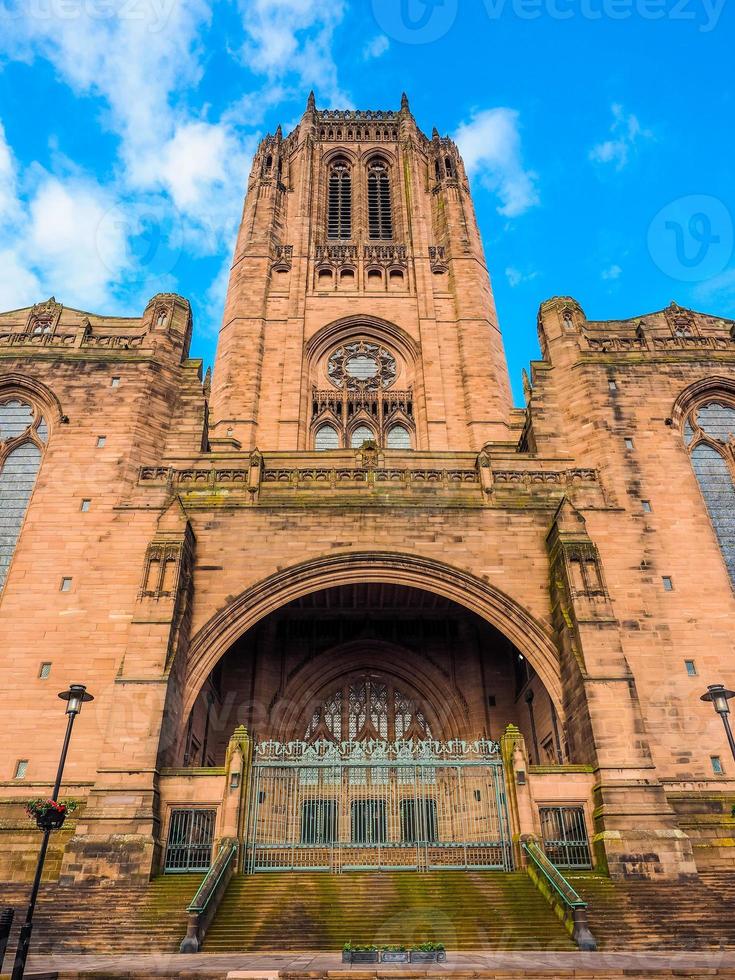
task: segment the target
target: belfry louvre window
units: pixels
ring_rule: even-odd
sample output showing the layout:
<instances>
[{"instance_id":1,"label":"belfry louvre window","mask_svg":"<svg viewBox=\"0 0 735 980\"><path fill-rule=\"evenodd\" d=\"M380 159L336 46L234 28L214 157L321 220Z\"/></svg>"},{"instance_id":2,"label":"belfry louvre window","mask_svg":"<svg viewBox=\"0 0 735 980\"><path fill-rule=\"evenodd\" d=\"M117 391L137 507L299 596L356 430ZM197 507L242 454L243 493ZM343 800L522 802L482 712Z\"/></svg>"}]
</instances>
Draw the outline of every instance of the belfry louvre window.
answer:
<instances>
[{"instance_id":1,"label":"belfry louvre window","mask_svg":"<svg viewBox=\"0 0 735 980\"><path fill-rule=\"evenodd\" d=\"M735 407L722 401L712 401L700 405L689 413L684 426L684 440L689 451L691 462L705 502L732 583L735 587L735 469L731 455L728 451L729 441L735 438Z\"/></svg>"},{"instance_id":2,"label":"belfry louvre window","mask_svg":"<svg viewBox=\"0 0 735 980\"><path fill-rule=\"evenodd\" d=\"M48 438L48 428L46 422L34 407L18 399L12 398L0 403L0 590L2 590L35 484L41 460L43 447Z\"/></svg>"},{"instance_id":3,"label":"belfry louvre window","mask_svg":"<svg viewBox=\"0 0 735 980\"><path fill-rule=\"evenodd\" d=\"M375 161L369 166L368 177L368 214L369 238L375 240L392 240L393 232L390 179L387 167L382 161Z\"/></svg>"},{"instance_id":4,"label":"belfry louvre window","mask_svg":"<svg viewBox=\"0 0 735 980\"><path fill-rule=\"evenodd\" d=\"M347 161L339 160L334 162L330 168L328 186L328 201L327 232L329 240L350 240L352 231L351 221L352 213L352 197L351 174Z\"/></svg>"}]
</instances>

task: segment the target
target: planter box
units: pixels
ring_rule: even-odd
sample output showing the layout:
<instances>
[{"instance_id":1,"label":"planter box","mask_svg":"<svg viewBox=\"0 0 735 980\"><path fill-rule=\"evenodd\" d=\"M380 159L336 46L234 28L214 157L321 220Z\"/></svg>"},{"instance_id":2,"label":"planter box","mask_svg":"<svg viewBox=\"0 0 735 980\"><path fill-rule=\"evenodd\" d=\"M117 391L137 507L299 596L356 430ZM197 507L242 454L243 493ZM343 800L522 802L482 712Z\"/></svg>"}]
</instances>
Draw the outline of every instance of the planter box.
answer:
<instances>
[{"instance_id":1,"label":"planter box","mask_svg":"<svg viewBox=\"0 0 735 980\"><path fill-rule=\"evenodd\" d=\"M50 810L42 814L37 815L36 819L37 827L43 831L60 829L65 821L66 813Z\"/></svg>"},{"instance_id":2,"label":"planter box","mask_svg":"<svg viewBox=\"0 0 735 980\"><path fill-rule=\"evenodd\" d=\"M422 951L412 950L410 954L410 962L422 964L446 962L446 951Z\"/></svg>"},{"instance_id":3,"label":"planter box","mask_svg":"<svg viewBox=\"0 0 735 980\"><path fill-rule=\"evenodd\" d=\"M410 963L410 951L381 951L381 962L386 963Z\"/></svg>"},{"instance_id":4,"label":"planter box","mask_svg":"<svg viewBox=\"0 0 735 980\"><path fill-rule=\"evenodd\" d=\"M342 963L365 964L377 964L379 961L379 951L353 951L347 952L343 951L342 958Z\"/></svg>"}]
</instances>

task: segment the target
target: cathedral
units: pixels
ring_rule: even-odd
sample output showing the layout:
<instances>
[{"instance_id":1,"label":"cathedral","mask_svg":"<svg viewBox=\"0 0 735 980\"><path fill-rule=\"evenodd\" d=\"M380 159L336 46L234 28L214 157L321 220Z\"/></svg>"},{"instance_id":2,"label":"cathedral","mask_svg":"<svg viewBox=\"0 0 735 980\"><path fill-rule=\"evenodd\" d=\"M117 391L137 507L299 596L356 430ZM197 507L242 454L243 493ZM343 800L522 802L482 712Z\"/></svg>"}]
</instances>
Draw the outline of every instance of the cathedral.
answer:
<instances>
[{"instance_id":1,"label":"cathedral","mask_svg":"<svg viewBox=\"0 0 735 980\"><path fill-rule=\"evenodd\" d=\"M209 870L226 853L230 884L317 872L332 881L360 872L410 875L524 873L533 841L562 874L584 873L611 881L690 882L735 869L735 767L721 719L701 697L713 683L735 684L735 322L672 305L625 320L592 321L572 296L543 301L537 323L541 354L524 377L524 405L513 404L501 332L465 167L454 141L419 129L404 95L399 111L321 111L311 94L297 128L264 137L251 164L213 372L189 356L193 317L185 297L154 295L139 317L122 318L68 308L54 298L0 315L0 780L0 880L26 884L33 876L40 834L24 810L29 798L50 796L64 730L59 690L79 682L94 696L76 722L60 796L77 804L49 841L46 887L114 882L132 887Z\"/></svg>"}]
</instances>

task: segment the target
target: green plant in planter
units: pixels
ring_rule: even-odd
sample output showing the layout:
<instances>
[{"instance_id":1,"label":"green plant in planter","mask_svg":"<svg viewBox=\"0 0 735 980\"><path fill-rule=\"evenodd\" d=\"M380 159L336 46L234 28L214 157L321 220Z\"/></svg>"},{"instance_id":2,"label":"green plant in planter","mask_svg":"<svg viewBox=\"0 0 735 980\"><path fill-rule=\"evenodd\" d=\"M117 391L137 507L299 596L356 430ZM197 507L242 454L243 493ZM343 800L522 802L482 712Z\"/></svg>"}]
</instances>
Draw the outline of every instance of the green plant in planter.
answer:
<instances>
[{"instance_id":1,"label":"green plant in planter","mask_svg":"<svg viewBox=\"0 0 735 980\"><path fill-rule=\"evenodd\" d=\"M420 952L445 952L445 948L444 944L431 942L426 942L411 947L411 949Z\"/></svg>"},{"instance_id":2,"label":"green plant in planter","mask_svg":"<svg viewBox=\"0 0 735 980\"><path fill-rule=\"evenodd\" d=\"M402 953L407 951L406 947L402 945L385 945L380 948L384 952L398 952Z\"/></svg>"},{"instance_id":3,"label":"green plant in planter","mask_svg":"<svg viewBox=\"0 0 735 980\"><path fill-rule=\"evenodd\" d=\"M48 815L63 814L64 817L77 809L78 805L77 801L73 800L68 800L64 802L49 799L37 798L26 803L26 813L31 817L35 819L42 818Z\"/></svg>"},{"instance_id":4,"label":"green plant in planter","mask_svg":"<svg viewBox=\"0 0 735 980\"><path fill-rule=\"evenodd\" d=\"M374 944L360 945L353 944L350 942L346 942L343 947L343 952L347 953L356 952L374 952L378 951L378 947Z\"/></svg>"}]
</instances>

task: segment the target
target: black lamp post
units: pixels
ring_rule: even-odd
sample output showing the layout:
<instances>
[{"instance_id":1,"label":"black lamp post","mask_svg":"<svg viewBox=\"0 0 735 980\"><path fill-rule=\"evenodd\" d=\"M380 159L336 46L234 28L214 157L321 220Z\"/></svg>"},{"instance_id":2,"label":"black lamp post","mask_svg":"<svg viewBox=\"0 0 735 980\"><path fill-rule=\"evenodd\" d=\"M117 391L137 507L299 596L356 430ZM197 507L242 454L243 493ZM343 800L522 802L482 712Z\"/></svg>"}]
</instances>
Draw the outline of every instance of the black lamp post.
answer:
<instances>
[{"instance_id":1,"label":"black lamp post","mask_svg":"<svg viewBox=\"0 0 735 980\"><path fill-rule=\"evenodd\" d=\"M21 928L12 973L12 980L23 980L24 973L33 925L33 917L39 889L51 831L51 826L44 827L43 838L37 862L36 870L25 921ZM81 711L83 703L93 700L93 696L86 692L86 685L72 684L67 691L59 693L58 697L67 702L66 711L68 718L66 731L63 743L55 782L51 799L57 802L73 726L76 715Z\"/></svg>"},{"instance_id":2,"label":"black lamp post","mask_svg":"<svg viewBox=\"0 0 735 980\"><path fill-rule=\"evenodd\" d=\"M728 716L730 713L729 700L735 697L735 691L727 689L721 684L709 685L707 693L701 696L700 700L712 703L715 711L719 714L723 722L733 758L735 759L735 741Z\"/></svg>"}]
</instances>

